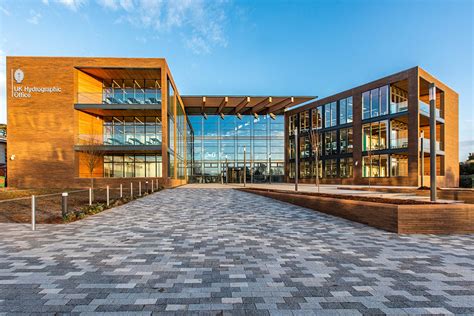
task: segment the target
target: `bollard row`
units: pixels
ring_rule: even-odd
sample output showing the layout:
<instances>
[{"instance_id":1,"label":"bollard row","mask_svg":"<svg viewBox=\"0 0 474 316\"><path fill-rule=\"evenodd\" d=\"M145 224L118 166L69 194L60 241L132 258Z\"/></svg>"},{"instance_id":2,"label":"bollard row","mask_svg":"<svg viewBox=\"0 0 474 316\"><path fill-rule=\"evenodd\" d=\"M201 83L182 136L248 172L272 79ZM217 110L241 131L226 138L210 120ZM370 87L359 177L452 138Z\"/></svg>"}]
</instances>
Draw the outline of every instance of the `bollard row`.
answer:
<instances>
[{"instance_id":1,"label":"bollard row","mask_svg":"<svg viewBox=\"0 0 474 316\"><path fill-rule=\"evenodd\" d=\"M36 230L36 196L32 194L31 199L31 230L34 231ZM69 211L68 208L68 192L63 192L61 195L61 213L63 217L66 217ZM151 190L149 190L149 182L145 180L145 190L146 194L155 192L155 189L159 189L159 184L158 179L152 179L150 185L151 183ZM106 202L107 206L110 206L110 187L108 184L106 187ZM88 191L89 199L89 206L92 206L93 202L93 189L89 187ZM140 180L138 183L138 196L142 196L142 184ZM133 191L133 181L130 184L130 196L132 200L134 196ZM123 198L123 184L120 184L120 198Z\"/></svg>"}]
</instances>

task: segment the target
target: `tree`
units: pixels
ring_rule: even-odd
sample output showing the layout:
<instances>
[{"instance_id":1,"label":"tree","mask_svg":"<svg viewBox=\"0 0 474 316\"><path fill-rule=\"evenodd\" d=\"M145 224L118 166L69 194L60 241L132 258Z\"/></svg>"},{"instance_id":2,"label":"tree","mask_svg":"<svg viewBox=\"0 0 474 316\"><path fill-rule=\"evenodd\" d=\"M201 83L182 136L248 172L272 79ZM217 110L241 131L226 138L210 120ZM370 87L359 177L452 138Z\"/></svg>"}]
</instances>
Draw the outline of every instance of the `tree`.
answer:
<instances>
[{"instance_id":1,"label":"tree","mask_svg":"<svg viewBox=\"0 0 474 316\"><path fill-rule=\"evenodd\" d=\"M82 163L85 165L89 173L91 183L90 185L92 189L92 195L94 190L94 172L101 162L105 153L103 149L102 135L82 135L79 141L81 148L82 155L81 156Z\"/></svg>"}]
</instances>

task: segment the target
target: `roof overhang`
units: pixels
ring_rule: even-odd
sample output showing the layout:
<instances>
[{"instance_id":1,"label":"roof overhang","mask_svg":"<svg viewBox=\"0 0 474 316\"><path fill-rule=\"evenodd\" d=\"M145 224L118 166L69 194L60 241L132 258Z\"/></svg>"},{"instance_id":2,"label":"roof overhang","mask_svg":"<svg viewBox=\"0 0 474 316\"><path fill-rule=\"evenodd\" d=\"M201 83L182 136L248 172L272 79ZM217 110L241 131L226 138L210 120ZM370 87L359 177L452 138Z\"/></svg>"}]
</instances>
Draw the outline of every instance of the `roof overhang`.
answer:
<instances>
[{"instance_id":1,"label":"roof overhang","mask_svg":"<svg viewBox=\"0 0 474 316\"><path fill-rule=\"evenodd\" d=\"M228 96L224 95L216 96L192 95L181 96L187 113L190 114L217 114L221 115L230 114L267 114L271 113L276 114L282 114L286 108L292 107L309 101L313 101L318 97L314 96Z\"/></svg>"},{"instance_id":2,"label":"roof overhang","mask_svg":"<svg viewBox=\"0 0 474 316\"><path fill-rule=\"evenodd\" d=\"M120 67L77 67L75 68L89 75L98 79L107 80L161 80L161 68L140 68L132 67L134 68Z\"/></svg>"}]
</instances>

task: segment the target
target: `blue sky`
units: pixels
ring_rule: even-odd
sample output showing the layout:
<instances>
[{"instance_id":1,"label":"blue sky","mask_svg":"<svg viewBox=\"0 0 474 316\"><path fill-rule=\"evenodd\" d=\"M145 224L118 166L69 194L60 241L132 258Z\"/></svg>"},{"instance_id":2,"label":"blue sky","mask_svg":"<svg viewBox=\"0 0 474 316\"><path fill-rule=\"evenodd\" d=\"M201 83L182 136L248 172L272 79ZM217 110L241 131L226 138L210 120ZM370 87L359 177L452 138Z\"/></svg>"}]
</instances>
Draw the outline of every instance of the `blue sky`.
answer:
<instances>
[{"instance_id":1,"label":"blue sky","mask_svg":"<svg viewBox=\"0 0 474 316\"><path fill-rule=\"evenodd\" d=\"M181 94L312 95L323 97L407 68L419 65L457 91L460 96L460 159L465 158L468 152L474 152L473 51L473 0L432 1L265 1L177 0L171 1L149 0L0 0L0 122L6 122L5 99L5 55L156 57L166 57Z\"/></svg>"}]
</instances>

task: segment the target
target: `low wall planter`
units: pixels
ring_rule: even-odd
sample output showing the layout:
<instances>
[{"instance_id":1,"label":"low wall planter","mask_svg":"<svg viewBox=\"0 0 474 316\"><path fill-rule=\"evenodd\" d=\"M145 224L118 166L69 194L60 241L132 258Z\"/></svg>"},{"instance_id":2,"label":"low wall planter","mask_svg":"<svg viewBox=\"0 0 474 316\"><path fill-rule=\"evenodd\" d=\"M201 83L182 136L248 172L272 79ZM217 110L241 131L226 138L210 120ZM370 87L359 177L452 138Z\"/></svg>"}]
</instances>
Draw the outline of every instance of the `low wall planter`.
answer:
<instances>
[{"instance_id":1,"label":"low wall planter","mask_svg":"<svg viewBox=\"0 0 474 316\"><path fill-rule=\"evenodd\" d=\"M393 200L385 203L370 201L371 198L361 198L337 195L333 197L329 194L321 194L276 190L247 188L239 190L264 196L308 208L327 214L336 216L384 230L401 234L455 234L474 233L474 204L444 204L402 200Z\"/></svg>"}]
</instances>

